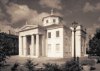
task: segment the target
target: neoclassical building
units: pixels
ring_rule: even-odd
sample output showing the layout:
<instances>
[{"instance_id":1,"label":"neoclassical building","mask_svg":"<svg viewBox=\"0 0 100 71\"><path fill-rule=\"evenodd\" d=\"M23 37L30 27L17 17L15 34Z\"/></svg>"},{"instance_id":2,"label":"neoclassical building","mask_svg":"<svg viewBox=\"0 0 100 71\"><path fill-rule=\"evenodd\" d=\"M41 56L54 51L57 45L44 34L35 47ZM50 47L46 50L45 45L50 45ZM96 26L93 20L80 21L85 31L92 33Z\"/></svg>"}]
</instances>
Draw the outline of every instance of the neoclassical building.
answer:
<instances>
[{"instance_id":1,"label":"neoclassical building","mask_svg":"<svg viewBox=\"0 0 100 71\"><path fill-rule=\"evenodd\" d=\"M56 57L60 58L73 57L74 55L74 32L72 26L71 28L67 26L67 22L65 25L63 22L63 18L52 13L49 16L43 17L42 21L42 25L29 25L27 24L20 29L19 34L19 56L24 57L32 57L36 58L41 57ZM75 42L76 52L76 56L80 57L85 55L86 53L86 48L85 44L86 40L86 31L84 27L80 25L79 24L76 28L75 38L76 38Z\"/></svg>"}]
</instances>

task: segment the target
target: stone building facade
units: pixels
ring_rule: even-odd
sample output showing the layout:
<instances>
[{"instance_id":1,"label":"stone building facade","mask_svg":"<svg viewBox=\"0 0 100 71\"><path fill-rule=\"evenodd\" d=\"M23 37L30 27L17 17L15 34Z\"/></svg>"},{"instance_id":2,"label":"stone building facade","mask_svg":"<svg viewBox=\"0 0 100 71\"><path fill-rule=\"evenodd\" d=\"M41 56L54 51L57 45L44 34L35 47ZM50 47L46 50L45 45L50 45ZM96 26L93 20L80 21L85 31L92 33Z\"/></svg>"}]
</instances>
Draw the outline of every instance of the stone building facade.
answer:
<instances>
[{"instance_id":1,"label":"stone building facade","mask_svg":"<svg viewBox=\"0 0 100 71\"><path fill-rule=\"evenodd\" d=\"M55 57L62 58L69 57L73 57L74 53L74 45L73 47L74 43L73 28L68 27L66 23L65 25L62 21L63 21L63 18L59 16L55 15L52 12L50 15L43 18L42 21L42 25L26 25L21 28L19 32L19 56L26 57L32 57L36 58L41 57ZM79 25L76 28L76 32L75 36L76 40L76 56L79 56L80 57L85 55L86 53L86 48L85 44L86 38L86 31L83 26Z\"/></svg>"}]
</instances>

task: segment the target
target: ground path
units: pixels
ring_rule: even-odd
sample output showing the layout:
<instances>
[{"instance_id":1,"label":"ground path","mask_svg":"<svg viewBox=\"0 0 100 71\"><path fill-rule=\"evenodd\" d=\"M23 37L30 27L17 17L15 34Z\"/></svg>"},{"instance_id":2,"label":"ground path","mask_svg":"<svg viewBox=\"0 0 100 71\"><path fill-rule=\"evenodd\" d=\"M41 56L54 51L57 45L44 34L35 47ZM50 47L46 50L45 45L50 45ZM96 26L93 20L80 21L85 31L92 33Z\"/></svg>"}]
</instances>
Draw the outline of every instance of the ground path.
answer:
<instances>
[{"instance_id":1,"label":"ground path","mask_svg":"<svg viewBox=\"0 0 100 71\"><path fill-rule=\"evenodd\" d=\"M96 69L92 71L100 71L100 63L98 64L96 64L95 67Z\"/></svg>"}]
</instances>

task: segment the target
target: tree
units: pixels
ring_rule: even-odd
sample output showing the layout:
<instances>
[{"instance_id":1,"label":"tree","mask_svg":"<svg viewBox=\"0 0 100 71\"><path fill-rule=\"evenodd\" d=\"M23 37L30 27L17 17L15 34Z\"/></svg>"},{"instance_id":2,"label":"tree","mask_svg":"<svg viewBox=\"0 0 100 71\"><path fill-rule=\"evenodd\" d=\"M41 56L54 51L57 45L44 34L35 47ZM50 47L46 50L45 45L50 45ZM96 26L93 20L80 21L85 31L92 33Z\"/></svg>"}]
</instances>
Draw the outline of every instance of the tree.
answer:
<instances>
[{"instance_id":1,"label":"tree","mask_svg":"<svg viewBox=\"0 0 100 71\"><path fill-rule=\"evenodd\" d=\"M9 58L12 53L12 49L13 51L15 47L18 47L14 45L17 45L18 42L16 41L18 41L17 36L9 34L4 33L0 33L0 71L5 65L6 61L8 58L8 56ZM16 52L18 49L15 49Z\"/></svg>"},{"instance_id":2,"label":"tree","mask_svg":"<svg viewBox=\"0 0 100 71\"><path fill-rule=\"evenodd\" d=\"M10 47L8 45L8 41L5 40L6 38L3 40L0 39L0 69L5 66L3 65L6 63L6 59L10 56L10 51L9 53Z\"/></svg>"},{"instance_id":3,"label":"tree","mask_svg":"<svg viewBox=\"0 0 100 71\"><path fill-rule=\"evenodd\" d=\"M92 38L90 39L89 44L89 52L87 52L91 55L100 56L100 29L97 29L96 32Z\"/></svg>"}]
</instances>

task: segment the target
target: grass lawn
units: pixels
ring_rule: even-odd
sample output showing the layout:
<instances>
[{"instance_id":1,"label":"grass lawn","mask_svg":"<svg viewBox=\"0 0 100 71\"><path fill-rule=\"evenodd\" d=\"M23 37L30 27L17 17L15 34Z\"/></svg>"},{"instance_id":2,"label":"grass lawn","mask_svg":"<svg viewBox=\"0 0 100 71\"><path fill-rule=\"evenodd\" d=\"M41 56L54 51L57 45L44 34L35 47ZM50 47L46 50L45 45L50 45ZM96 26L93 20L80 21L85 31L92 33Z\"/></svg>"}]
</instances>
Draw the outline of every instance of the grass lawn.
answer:
<instances>
[{"instance_id":1,"label":"grass lawn","mask_svg":"<svg viewBox=\"0 0 100 71\"><path fill-rule=\"evenodd\" d=\"M96 64L95 67L96 69L92 71L100 71L100 63L98 64Z\"/></svg>"}]
</instances>

